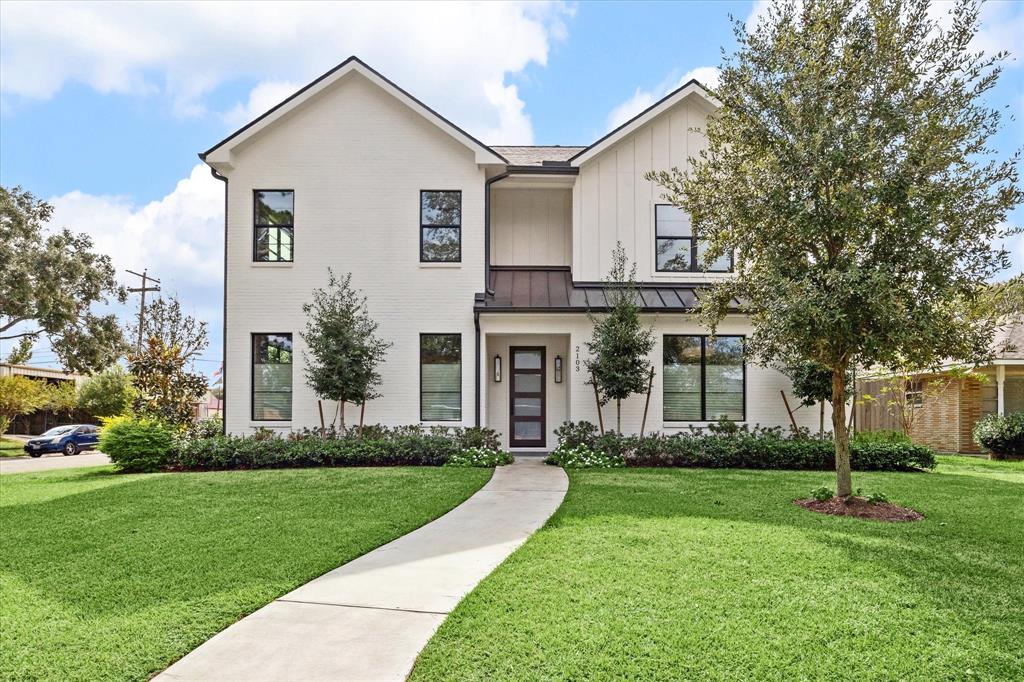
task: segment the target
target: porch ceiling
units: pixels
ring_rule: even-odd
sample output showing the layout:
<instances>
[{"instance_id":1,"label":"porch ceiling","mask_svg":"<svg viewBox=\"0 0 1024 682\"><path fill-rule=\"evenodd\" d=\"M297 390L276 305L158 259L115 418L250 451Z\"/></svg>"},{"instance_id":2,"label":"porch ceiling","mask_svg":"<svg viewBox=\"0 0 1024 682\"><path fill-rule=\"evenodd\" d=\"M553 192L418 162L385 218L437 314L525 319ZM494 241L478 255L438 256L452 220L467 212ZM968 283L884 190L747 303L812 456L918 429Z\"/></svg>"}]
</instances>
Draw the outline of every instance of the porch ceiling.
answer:
<instances>
[{"instance_id":1,"label":"porch ceiling","mask_svg":"<svg viewBox=\"0 0 1024 682\"><path fill-rule=\"evenodd\" d=\"M476 295L475 309L480 312L600 312L608 309L603 283L573 282L570 267L535 267L491 266L490 293ZM639 296L637 304L643 312L681 312L694 311L699 308L701 289L707 285L689 284L645 284L639 284ZM739 302L734 299L732 309L739 310Z\"/></svg>"}]
</instances>

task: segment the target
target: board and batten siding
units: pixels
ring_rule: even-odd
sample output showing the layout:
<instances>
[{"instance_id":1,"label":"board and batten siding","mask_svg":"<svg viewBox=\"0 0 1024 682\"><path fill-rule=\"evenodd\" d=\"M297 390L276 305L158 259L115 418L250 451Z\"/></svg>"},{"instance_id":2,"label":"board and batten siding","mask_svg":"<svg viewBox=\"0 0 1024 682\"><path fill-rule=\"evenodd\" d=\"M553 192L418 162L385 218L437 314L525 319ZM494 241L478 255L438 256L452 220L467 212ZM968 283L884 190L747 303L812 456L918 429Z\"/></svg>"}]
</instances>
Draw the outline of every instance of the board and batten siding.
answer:
<instances>
[{"instance_id":1,"label":"board and batten siding","mask_svg":"<svg viewBox=\"0 0 1024 682\"><path fill-rule=\"evenodd\" d=\"M503 189L499 184L492 190L491 209L491 258L494 265L570 266L571 262L571 212L572 198L570 189L541 189L537 188Z\"/></svg>"},{"instance_id":2,"label":"board and batten siding","mask_svg":"<svg viewBox=\"0 0 1024 682\"><path fill-rule=\"evenodd\" d=\"M245 433L259 426L297 428L319 426L317 398L304 379L306 347L301 338L307 320L301 305L310 300L313 289L327 285L329 267L339 276L351 272L353 285L366 293L370 314L379 324L379 337L394 343L380 369L382 397L367 404L367 423L415 424L419 417L419 334L424 333L459 333L462 340L462 425L474 424L474 348L473 295L483 280L483 171L475 162L474 153L356 72L340 81L234 150L228 185L226 376L226 423L229 433ZM292 333L294 345L292 420L284 425L251 421L250 333ZM462 190L462 262L458 264L420 264L420 190ZM294 264L253 263L253 193L255 189L294 189ZM347 411L348 424L359 418L357 409ZM327 402L324 407L329 419L336 405Z\"/></svg>"},{"instance_id":3,"label":"board and batten siding","mask_svg":"<svg viewBox=\"0 0 1024 682\"><path fill-rule=\"evenodd\" d=\"M611 264L611 254L617 242L622 243L629 258L637 263L637 278L642 281L675 280L692 281L715 276L698 273L657 273L655 262L654 205L665 202L661 197L663 190L643 177L650 170L685 169L689 163L707 144L702 132L709 109L692 97L679 103L616 144L582 165L573 192L573 273L576 281L597 281L606 276Z\"/></svg>"}]
</instances>

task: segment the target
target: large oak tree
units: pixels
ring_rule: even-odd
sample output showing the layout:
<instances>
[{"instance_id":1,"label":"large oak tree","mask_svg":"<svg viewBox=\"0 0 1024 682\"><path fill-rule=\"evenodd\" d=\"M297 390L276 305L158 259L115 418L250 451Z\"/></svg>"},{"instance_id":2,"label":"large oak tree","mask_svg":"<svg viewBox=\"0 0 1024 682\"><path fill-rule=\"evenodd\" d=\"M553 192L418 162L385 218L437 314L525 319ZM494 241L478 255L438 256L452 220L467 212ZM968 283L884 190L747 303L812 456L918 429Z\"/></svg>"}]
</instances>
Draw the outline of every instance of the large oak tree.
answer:
<instances>
[{"instance_id":1,"label":"large oak tree","mask_svg":"<svg viewBox=\"0 0 1024 682\"><path fill-rule=\"evenodd\" d=\"M84 234L76 234L65 228L45 235L44 227L52 215L53 207L18 187L11 189L0 187L0 343L12 349L12 359L24 362L29 357L31 343L45 334L64 367L73 372L97 371L108 366L124 354L125 346L118 320L113 314L102 315L92 312L91 305L114 299L125 301L125 292L116 282L114 268L108 256L94 252L91 238Z\"/></svg>"},{"instance_id":2,"label":"large oak tree","mask_svg":"<svg viewBox=\"0 0 1024 682\"><path fill-rule=\"evenodd\" d=\"M996 83L1005 54L985 55L971 51L970 42L979 29L977 2L958 2L941 23L930 17L928 0L808 0L777 3L752 33L736 24L737 51L724 61L716 95L722 106L706 123L707 146L690 168L655 174L669 200L690 212L695 229L708 245L706 263L732 251L738 253L736 278L717 287L704 302L704 318L715 327L735 296L746 303L754 328L747 350L764 363L814 362L831 370L838 496L852 494L846 412L846 372L855 365L931 367L946 359L970 362L985 358L999 318L987 305L985 282L1010 267L1008 253L996 245L1012 230L1005 223L1009 211L1022 201L1016 166L1020 156L1000 160L987 146L1002 117L983 100Z\"/></svg>"}]
</instances>

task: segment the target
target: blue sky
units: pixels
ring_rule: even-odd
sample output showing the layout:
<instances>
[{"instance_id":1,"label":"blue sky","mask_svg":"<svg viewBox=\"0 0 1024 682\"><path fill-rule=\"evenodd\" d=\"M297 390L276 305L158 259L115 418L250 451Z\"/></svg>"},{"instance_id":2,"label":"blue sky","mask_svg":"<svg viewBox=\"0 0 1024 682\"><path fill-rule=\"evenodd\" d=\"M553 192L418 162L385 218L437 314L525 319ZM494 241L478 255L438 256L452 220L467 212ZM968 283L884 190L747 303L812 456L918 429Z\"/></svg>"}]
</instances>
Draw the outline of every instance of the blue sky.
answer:
<instances>
[{"instance_id":1,"label":"blue sky","mask_svg":"<svg viewBox=\"0 0 1024 682\"><path fill-rule=\"evenodd\" d=\"M93 234L98 247L111 255L120 270L149 267L191 312L211 323L211 344L198 368L211 372L220 361L222 187L198 163L197 153L353 53L484 141L495 144L587 144L691 75L710 79L724 49L734 46L728 14L746 21L762 3L740 2L435 5L274 3L68 4L4 2L0 7L0 184L21 185L56 205L55 223ZM1016 115L994 142L1004 155L1024 145L1024 68L1018 59L1008 68L989 101ZM995 2L986 7L979 48L1010 49L1024 37L1024 2ZM55 358L44 340L31 362L49 365ZM1024 268L1024 240L1010 244L1018 271ZM1015 223L1024 223L1024 211L1017 209Z\"/></svg>"}]
</instances>

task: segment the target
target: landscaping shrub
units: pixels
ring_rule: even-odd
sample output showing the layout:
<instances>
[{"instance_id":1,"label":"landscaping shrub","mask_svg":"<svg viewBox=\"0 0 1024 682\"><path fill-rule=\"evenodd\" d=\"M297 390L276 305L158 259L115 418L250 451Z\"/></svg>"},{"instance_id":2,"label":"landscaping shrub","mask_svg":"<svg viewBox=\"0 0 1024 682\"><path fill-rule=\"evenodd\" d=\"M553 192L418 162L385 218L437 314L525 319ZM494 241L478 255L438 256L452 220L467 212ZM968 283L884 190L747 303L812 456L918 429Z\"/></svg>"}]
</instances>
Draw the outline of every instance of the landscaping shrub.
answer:
<instances>
[{"instance_id":1,"label":"landscaping shrub","mask_svg":"<svg viewBox=\"0 0 1024 682\"><path fill-rule=\"evenodd\" d=\"M102 452L108 455L118 470L124 472L149 472L156 471L166 466L173 442L173 432L158 420L150 418L140 418L128 416L121 416L104 419L99 440L99 447Z\"/></svg>"},{"instance_id":2,"label":"landscaping shrub","mask_svg":"<svg viewBox=\"0 0 1024 682\"><path fill-rule=\"evenodd\" d=\"M976 423L973 433L974 440L991 452L994 458L1017 458L1024 457L1024 412L1015 412L1002 416L995 414L987 415Z\"/></svg>"},{"instance_id":3,"label":"landscaping shrub","mask_svg":"<svg viewBox=\"0 0 1024 682\"><path fill-rule=\"evenodd\" d=\"M563 439L548 461L565 466L561 461L574 461L573 466L584 466L578 462L589 461L588 457L567 455L568 451L583 448L635 467L684 467L834 470L834 445L831 440L812 437L803 432L790 434L777 427L768 428L733 425L727 428L719 424L708 432L696 430L669 435L657 433L641 437L609 432L602 436L592 433L585 423L566 423L555 432ZM891 441L855 442L850 445L853 469L897 471L935 468L935 455L929 448L907 442Z\"/></svg>"},{"instance_id":4,"label":"landscaping shrub","mask_svg":"<svg viewBox=\"0 0 1024 682\"><path fill-rule=\"evenodd\" d=\"M827 486L820 486L811 490L811 497L820 502L828 501L834 497L833 489Z\"/></svg>"},{"instance_id":5,"label":"landscaping shrub","mask_svg":"<svg viewBox=\"0 0 1024 682\"><path fill-rule=\"evenodd\" d=\"M183 439L177 443L168 461L167 467L184 470L245 469L333 466L393 466L406 465L439 466L455 460L458 466L493 466L510 462L510 455L498 452L498 435L492 429L448 427L425 429L419 426L390 427L378 425L366 425L361 437L355 428L341 434L331 427L321 434L320 429L307 429L289 434L285 439L270 431L258 432L249 436L218 436L207 438Z\"/></svg>"},{"instance_id":6,"label":"landscaping shrub","mask_svg":"<svg viewBox=\"0 0 1024 682\"><path fill-rule=\"evenodd\" d=\"M546 463L553 464L567 468L613 468L622 467L626 465L621 455L591 449L585 445L561 445L551 452L545 460Z\"/></svg>"},{"instance_id":7,"label":"landscaping shrub","mask_svg":"<svg viewBox=\"0 0 1024 682\"><path fill-rule=\"evenodd\" d=\"M482 447L471 447L460 451L454 454L445 462L444 466L463 467L493 467L511 464L514 460L510 452Z\"/></svg>"}]
</instances>

